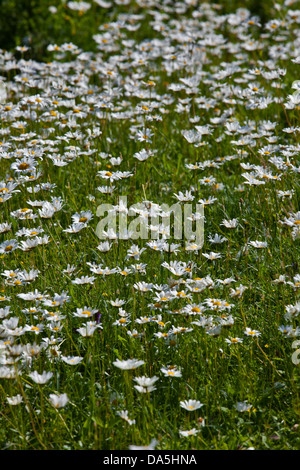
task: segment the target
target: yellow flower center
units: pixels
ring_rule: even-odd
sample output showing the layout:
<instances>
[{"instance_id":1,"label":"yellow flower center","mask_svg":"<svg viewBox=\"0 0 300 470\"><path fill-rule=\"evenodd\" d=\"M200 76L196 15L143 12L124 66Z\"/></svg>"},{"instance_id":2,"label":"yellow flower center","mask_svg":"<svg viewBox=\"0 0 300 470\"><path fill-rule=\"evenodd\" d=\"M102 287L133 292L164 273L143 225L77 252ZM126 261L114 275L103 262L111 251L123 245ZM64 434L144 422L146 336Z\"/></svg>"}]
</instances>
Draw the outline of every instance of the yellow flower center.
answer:
<instances>
[{"instance_id":1,"label":"yellow flower center","mask_svg":"<svg viewBox=\"0 0 300 470\"><path fill-rule=\"evenodd\" d=\"M23 170L29 168L29 164L25 162L24 162L20 164L18 168L21 170Z\"/></svg>"},{"instance_id":2,"label":"yellow flower center","mask_svg":"<svg viewBox=\"0 0 300 470\"><path fill-rule=\"evenodd\" d=\"M202 311L197 307L193 307L191 311L194 312L200 313L198 312Z\"/></svg>"}]
</instances>

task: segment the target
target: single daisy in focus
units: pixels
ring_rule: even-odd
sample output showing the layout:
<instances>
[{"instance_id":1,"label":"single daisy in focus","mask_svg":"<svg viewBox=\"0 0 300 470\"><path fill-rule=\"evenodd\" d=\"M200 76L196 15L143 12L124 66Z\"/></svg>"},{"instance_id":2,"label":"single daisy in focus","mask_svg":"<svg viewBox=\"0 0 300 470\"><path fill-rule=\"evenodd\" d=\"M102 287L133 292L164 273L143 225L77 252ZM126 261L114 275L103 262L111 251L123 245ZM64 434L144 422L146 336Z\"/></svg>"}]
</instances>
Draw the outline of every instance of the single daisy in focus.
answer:
<instances>
[{"instance_id":1,"label":"single daisy in focus","mask_svg":"<svg viewBox=\"0 0 300 470\"><path fill-rule=\"evenodd\" d=\"M52 372L47 372L45 371L41 374L40 374L36 371L33 372L29 374L29 375L32 380L36 383L39 384L45 384L52 378L53 374Z\"/></svg>"},{"instance_id":2,"label":"single daisy in focus","mask_svg":"<svg viewBox=\"0 0 300 470\"><path fill-rule=\"evenodd\" d=\"M92 221L93 216L92 212L90 210L88 211L82 211L79 213L74 213L76 214L72 215L72 219L74 223L80 223L87 224L91 219Z\"/></svg>"},{"instance_id":3,"label":"single daisy in focus","mask_svg":"<svg viewBox=\"0 0 300 470\"><path fill-rule=\"evenodd\" d=\"M7 400L10 405L14 406L19 404L23 402L23 398L22 395L18 394L17 395L9 397L7 397Z\"/></svg>"},{"instance_id":4,"label":"single daisy in focus","mask_svg":"<svg viewBox=\"0 0 300 470\"><path fill-rule=\"evenodd\" d=\"M142 377L138 377L134 378L134 381L137 382L138 385L133 386L141 393L148 393L157 389L156 388L154 385L158 379L159 378L155 376L153 377L140 376Z\"/></svg>"},{"instance_id":5,"label":"single daisy in focus","mask_svg":"<svg viewBox=\"0 0 300 470\"><path fill-rule=\"evenodd\" d=\"M161 369L161 372L167 377L182 377L181 369L176 366L170 366L166 367L162 367Z\"/></svg>"},{"instance_id":6,"label":"single daisy in focus","mask_svg":"<svg viewBox=\"0 0 300 470\"><path fill-rule=\"evenodd\" d=\"M62 393L64 394L50 394L49 397L50 402L54 408L61 408L65 406L69 401L69 399L66 393Z\"/></svg>"},{"instance_id":7,"label":"single daisy in focus","mask_svg":"<svg viewBox=\"0 0 300 470\"><path fill-rule=\"evenodd\" d=\"M259 336L262 334L257 330L255 330L248 327L246 327L245 332L244 330L245 335L255 337Z\"/></svg>"},{"instance_id":8,"label":"single daisy in focus","mask_svg":"<svg viewBox=\"0 0 300 470\"><path fill-rule=\"evenodd\" d=\"M190 399L191 400L180 401L180 406L188 411L194 411L201 408L204 404L203 404L199 401L198 400L194 400Z\"/></svg>"},{"instance_id":9,"label":"single daisy in focus","mask_svg":"<svg viewBox=\"0 0 300 470\"><path fill-rule=\"evenodd\" d=\"M76 365L80 363L83 359L82 357L78 356L63 356L62 354L61 358L66 364L71 365Z\"/></svg>"}]
</instances>

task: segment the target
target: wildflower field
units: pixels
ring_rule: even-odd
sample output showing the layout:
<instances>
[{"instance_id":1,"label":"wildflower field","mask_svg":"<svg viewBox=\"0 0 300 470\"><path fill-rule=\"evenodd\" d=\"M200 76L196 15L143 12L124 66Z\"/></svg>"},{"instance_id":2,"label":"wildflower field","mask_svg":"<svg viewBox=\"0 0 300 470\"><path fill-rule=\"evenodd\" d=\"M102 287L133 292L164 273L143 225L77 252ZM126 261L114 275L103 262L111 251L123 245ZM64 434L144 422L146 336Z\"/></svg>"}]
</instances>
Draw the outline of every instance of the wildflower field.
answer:
<instances>
[{"instance_id":1,"label":"wildflower field","mask_svg":"<svg viewBox=\"0 0 300 470\"><path fill-rule=\"evenodd\" d=\"M146 448L160 450L298 450L300 446L299 424L300 336L300 267L299 146L300 126L300 2L292 0L203 2L199 0L108 0L33 2L4 0L0 41L0 274L0 449L5 450L122 450ZM172 206L182 211L182 219L173 217ZM189 225L189 236L177 229Z\"/></svg>"}]
</instances>

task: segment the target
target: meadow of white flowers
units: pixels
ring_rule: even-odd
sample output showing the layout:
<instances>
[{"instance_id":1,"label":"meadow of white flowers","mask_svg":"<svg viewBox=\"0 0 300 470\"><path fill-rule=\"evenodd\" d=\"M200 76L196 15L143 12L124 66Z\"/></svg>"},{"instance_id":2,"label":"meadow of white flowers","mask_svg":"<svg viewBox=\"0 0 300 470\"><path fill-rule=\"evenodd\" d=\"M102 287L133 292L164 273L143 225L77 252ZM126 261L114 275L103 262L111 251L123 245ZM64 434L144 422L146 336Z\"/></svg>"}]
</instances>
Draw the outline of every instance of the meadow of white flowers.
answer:
<instances>
[{"instance_id":1,"label":"meadow of white flowers","mask_svg":"<svg viewBox=\"0 0 300 470\"><path fill-rule=\"evenodd\" d=\"M107 2L96 0L97 8L107 10L108 20L90 33L96 52L80 49L75 41L48 45L49 62L30 59L30 46L21 46L12 51L0 50L0 209L0 264L1 268L0 317L0 440L2 449L127 449L150 444L157 449L299 449L299 354L300 271L299 262L300 212L299 202L300 12L299 1L275 2L266 23L244 6L225 14L219 4L197 1L144 0ZM175 236L170 206L195 208L179 224L204 222L204 238ZM67 8L87 16L93 2L69 2ZM97 231L105 206L116 224ZM120 8L116 19L109 21L109 11ZM55 22L56 7L48 9ZM129 204L134 206L130 217Z\"/></svg>"}]
</instances>

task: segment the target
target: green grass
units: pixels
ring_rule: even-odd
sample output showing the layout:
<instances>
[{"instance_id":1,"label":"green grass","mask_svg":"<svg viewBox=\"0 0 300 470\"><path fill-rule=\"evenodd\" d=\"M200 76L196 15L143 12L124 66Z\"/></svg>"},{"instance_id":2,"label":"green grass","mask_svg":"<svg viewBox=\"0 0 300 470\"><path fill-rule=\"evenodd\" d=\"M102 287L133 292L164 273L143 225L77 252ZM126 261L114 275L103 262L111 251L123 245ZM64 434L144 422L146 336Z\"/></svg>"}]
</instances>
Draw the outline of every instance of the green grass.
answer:
<instances>
[{"instance_id":1,"label":"green grass","mask_svg":"<svg viewBox=\"0 0 300 470\"><path fill-rule=\"evenodd\" d=\"M299 226L281 223L299 211L299 106L287 106L299 65L294 62L298 24L285 5L278 12L272 2L264 2L263 10L254 2L246 2L251 15L261 15L261 26L236 25L233 20L240 2L220 2L220 11L211 4L206 8L197 1L183 12L172 10L159 1L150 10L140 2L101 8L94 3L87 12L80 14L57 2L57 14L50 14L42 1L39 22L28 25L22 15L9 45L11 56L1 51L1 72L8 97L0 104L1 130L0 224L11 223L11 230L1 232L0 250L6 240L29 240L18 231L41 227L51 241L28 250L1 251L0 358L0 449L23 450L124 450L133 445L146 446L155 438L157 450L232 450L254 448L260 450L299 450L299 366L292 360L299 329L299 307L289 319L286 311L299 301ZM150 200L152 205L175 204L178 192L192 191L194 210L199 199L217 198L213 204L205 204L204 245L194 252L185 251L185 240L167 239L179 245L177 253L153 251L144 239L111 241L109 252L99 251L97 206L106 203L117 205L120 196L128 196L128 206ZM73 279L92 275L90 262L119 271L108 275L96 274L93 282L80 285L72 283ZM94 217L77 233L64 232L73 222L72 215L89 210ZM210 133L201 135L203 145L197 146L185 139L181 131L209 125ZM67 302L45 305L43 299L25 300L17 295L36 291L53 301L55 294L67 294ZM26 180L26 175L34 175L33 167L16 172L12 166L28 153L40 174ZM142 376L158 378L153 392L139 393L135 379ZM176 277L161 262L180 261L193 268ZM26 52L13 49L25 43L20 39L26 28L38 33ZM135 370L121 370L113 364L117 360L138 359L144 363ZM129 171L132 175L110 183L96 173L101 172ZM210 278L212 283L198 292L189 291L188 282L193 280ZM77 330L93 319L101 319L92 335L84 337ZM38 211L46 200L58 208L50 218L41 218ZM109 302L118 299L125 301L128 322L116 324L123 312ZM250 73L256 68L268 72L286 69L286 73L272 79ZM273 98L265 108L249 106L252 97L269 97ZM181 400L199 400L203 406L191 412L180 406ZM49 382L38 385L29 374L52 372ZM126 256L133 244L146 248L138 260ZM67 394L68 401L61 407L53 406L51 394ZM152 142L141 142L136 139L138 129L152 131ZM162 367L175 366L181 370L181 377L163 376ZM15 210L31 208L36 219L14 217ZM19 272L38 269L37 276L28 283L21 279ZM93 35L106 33L114 47L110 50L105 41L97 45ZM145 148L154 152L146 161L139 161L134 155ZM48 44L60 46L71 43L70 52L48 51ZM134 285L140 281L155 284L146 293L139 292ZM230 136L226 126L235 121L245 128ZM260 184L248 185L243 175L253 172ZM62 358L75 355L82 359L77 365L68 365ZM76 310L89 308L98 313L78 318ZM209 238L217 233L227 239L221 244L212 244ZM195 171L187 168L187 164L216 163ZM100 193L98 186L115 185L113 194ZM144 263L145 267L125 276L124 269ZM202 256L212 251L223 255L214 262ZM64 167L53 163L54 155L69 159ZM213 336L209 327L231 319ZM199 78L193 91L181 79ZM237 218L238 226L230 230L222 221ZM166 302L155 297L161 289L172 298ZM203 307L203 314L185 310L193 304ZM246 39L258 42L254 51L245 48ZM274 34L267 22L282 19ZM267 242L267 248L254 248L250 241ZM258 95L249 93L250 84L262 87ZM53 186L34 193L32 188L45 183ZM251 406L247 412L235 409L238 402ZM11 182L18 191L5 200ZM277 125L266 133L262 126L270 121ZM16 10L14 2L7 2L5 13ZM221 76L232 64L238 68L232 74ZM184 437L179 432L195 429L197 434ZM217 281L231 277L235 280L226 286ZM10 404L8 398L20 396L20 404ZM117 414L127 410L131 424ZM261 335L252 337L245 334L247 327ZM68 263L76 268L75 273L65 273ZM119 167L109 158L123 157ZM137 32L129 29L134 23L142 23ZM240 338L243 342L227 343L228 338ZM288 334L278 329L283 325L291 328ZM169 86L185 84L178 92ZM273 282L284 274L285 283ZM62 198L62 208L52 198ZM156 82L144 99L149 89L148 81ZM206 42L209 33L216 44ZM15 372L11 378L5 378L5 372ZM180 33L193 40L185 43ZM214 184L205 184L208 179L216 178ZM20 120L26 127L14 127ZM250 142L238 145L239 138ZM282 197L278 191L291 192ZM222 36L225 45L217 45ZM42 205L29 205L34 200ZM282 158L281 165L273 157Z\"/></svg>"}]
</instances>

